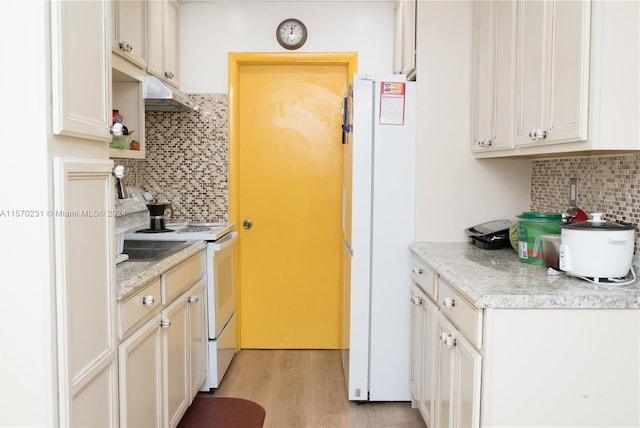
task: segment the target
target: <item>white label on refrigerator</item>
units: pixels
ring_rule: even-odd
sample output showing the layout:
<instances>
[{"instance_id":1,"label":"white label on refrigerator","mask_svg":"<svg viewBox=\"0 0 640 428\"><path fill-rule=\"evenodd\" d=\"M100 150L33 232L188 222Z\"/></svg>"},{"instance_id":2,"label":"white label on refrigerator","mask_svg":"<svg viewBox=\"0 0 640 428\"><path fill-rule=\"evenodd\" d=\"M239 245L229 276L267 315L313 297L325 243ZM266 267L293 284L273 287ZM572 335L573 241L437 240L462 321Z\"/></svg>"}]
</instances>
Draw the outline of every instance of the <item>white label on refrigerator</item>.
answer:
<instances>
[{"instance_id":1,"label":"white label on refrigerator","mask_svg":"<svg viewBox=\"0 0 640 428\"><path fill-rule=\"evenodd\" d=\"M405 100L405 92L406 84L402 82L381 82L380 87L380 109L379 124L384 125L404 125Z\"/></svg>"}]
</instances>

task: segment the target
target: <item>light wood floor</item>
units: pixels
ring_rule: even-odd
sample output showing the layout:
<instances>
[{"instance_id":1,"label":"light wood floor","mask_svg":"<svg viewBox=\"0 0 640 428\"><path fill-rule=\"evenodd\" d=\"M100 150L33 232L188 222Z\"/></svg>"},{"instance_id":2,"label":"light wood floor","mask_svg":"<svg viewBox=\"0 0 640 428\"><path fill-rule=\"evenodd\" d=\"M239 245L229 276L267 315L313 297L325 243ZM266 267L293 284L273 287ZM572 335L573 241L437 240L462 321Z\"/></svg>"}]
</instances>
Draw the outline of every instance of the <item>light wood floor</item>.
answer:
<instances>
[{"instance_id":1,"label":"light wood floor","mask_svg":"<svg viewBox=\"0 0 640 428\"><path fill-rule=\"evenodd\" d=\"M212 396L244 398L259 403L266 411L265 428L350 428L363 427L400 428L404 427L421 428L425 426L417 409L412 409L409 402L377 403L358 404L347 400L345 383L341 367L340 354L338 350L242 350L236 355L221 384Z\"/></svg>"}]
</instances>

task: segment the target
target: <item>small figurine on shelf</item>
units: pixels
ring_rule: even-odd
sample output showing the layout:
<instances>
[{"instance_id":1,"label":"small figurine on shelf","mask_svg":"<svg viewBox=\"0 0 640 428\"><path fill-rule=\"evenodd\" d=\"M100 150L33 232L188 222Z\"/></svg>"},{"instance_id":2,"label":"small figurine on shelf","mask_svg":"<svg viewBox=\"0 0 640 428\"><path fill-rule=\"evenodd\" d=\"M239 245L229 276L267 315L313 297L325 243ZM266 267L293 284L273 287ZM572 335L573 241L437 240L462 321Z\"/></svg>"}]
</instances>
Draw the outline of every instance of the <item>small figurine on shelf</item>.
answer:
<instances>
[{"instance_id":1,"label":"small figurine on shelf","mask_svg":"<svg viewBox=\"0 0 640 428\"><path fill-rule=\"evenodd\" d=\"M121 122L123 121L123 117L124 116L120 115L119 110L115 109L113 109L112 112L112 125L116 123L118 120L118 118L122 119Z\"/></svg>"},{"instance_id":2,"label":"small figurine on shelf","mask_svg":"<svg viewBox=\"0 0 640 428\"><path fill-rule=\"evenodd\" d=\"M128 143L128 139L127 135L129 134L127 128L123 125L124 119L119 113L118 110L113 110L112 119L113 117L113 123L111 128L112 140L109 144L109 148L120 149L124 149Z\"/></svg>"},{"instance_id":3,"label":"small figurine on shelf","mask_svg":"<svg viewBox=\"0 0 640 428\"><path fill-rule=\"evenodd\" d=\"M117 122L113 124L112 128L111 129L111 133L116 137L120 137L124 135L124 127L122 123L122 119L120 117Z\"/></svg>"}]
</instances>

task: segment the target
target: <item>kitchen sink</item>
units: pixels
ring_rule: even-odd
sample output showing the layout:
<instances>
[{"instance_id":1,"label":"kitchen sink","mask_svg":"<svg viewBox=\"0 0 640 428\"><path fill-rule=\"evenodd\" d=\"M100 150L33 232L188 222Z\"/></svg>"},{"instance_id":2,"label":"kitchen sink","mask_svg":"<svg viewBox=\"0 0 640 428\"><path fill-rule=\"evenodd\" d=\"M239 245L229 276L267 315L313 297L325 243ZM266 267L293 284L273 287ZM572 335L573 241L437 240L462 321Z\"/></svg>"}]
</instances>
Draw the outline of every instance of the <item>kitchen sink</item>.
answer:
<instances>
[{"instance_id":1,"label":"kitchen sink","mask_svg":"<svg viewBox=\"0 0 640 428\"><path fill-rule=\"evenodd\" d=\"M123 253L129 255L129 261L154 261L162 259L176 253L190 245L193 241L168 241L138 240L125 240L124 242Z\"/></svg>"}]
</instances>

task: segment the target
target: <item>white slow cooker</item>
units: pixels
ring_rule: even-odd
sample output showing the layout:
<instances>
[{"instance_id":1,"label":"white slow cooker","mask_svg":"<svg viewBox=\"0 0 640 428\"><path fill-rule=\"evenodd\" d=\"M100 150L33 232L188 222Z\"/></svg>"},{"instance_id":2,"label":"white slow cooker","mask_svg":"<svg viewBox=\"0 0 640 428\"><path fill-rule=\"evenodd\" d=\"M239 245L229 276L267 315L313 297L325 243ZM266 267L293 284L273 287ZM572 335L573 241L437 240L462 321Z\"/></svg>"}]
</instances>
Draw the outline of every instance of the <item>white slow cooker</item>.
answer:
<instances>
[{"instance_id":1,"label":"white slow cooker","mask_svg":"<svg viewBox=\"0 0 640 428\"><path fill-rule=\"evenodd\" d=\"M591 219L582 222L561 224L561 240L559 260L560 269L571 275L581 278L594 283L611 283L621 285L626 285L635 281L635 273L632 267L632 263L634 251L635 226L631 224L623 224L604 221L602 213L591 213ZM633 274L632 279L628 279L629 273Z\"/></svg>"}]
</instances>

